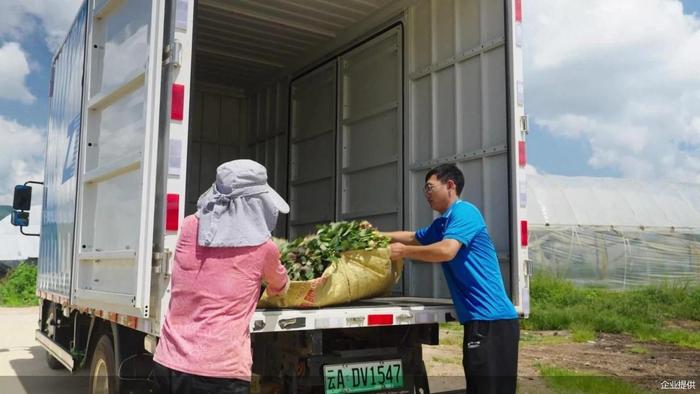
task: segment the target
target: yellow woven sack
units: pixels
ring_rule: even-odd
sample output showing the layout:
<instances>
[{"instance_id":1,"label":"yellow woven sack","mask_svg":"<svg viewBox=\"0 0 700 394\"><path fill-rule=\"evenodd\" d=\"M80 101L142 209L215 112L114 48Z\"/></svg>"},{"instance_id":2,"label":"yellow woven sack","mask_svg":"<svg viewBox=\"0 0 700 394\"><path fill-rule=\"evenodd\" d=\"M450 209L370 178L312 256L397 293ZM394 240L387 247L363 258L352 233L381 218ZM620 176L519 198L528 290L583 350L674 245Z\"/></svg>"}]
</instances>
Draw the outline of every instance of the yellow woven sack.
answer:
<instances>
[{"instance_id":1,"label":"yellow woven sack","mask_svg":"<svg viewBox=\"0 0 700 394\"><path fill-rule=\"evenodd\" d=\"M269 296L265 290L258 304L259 308L307 308L322 307L347 303L363 299L387 295L391 292L392 287L400 278L403 268L403 260L391 261L390 252L388 248L369 251L350 251L342 253L338 261L331 263L319 278L307 281L292 281L288 292L281 296Z\"/></svg>"}]
</instances>

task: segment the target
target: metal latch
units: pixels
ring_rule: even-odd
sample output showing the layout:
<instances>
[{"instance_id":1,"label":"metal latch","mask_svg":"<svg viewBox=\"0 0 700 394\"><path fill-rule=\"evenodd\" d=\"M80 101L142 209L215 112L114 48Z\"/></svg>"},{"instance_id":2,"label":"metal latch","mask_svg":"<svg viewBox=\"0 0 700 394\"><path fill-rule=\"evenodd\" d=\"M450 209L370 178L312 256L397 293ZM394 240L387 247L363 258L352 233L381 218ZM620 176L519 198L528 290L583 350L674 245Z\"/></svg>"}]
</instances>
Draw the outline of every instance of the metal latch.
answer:
<instances>
[{"instance_id":1,"label":"metal latch","mask_svg":"<svg viewBox=\"0 0 700 394\"><path fill-rule=\"evenodd\" d=\"M306 318L293 318L289 319L284 319L279 321L278 323L280 328L283 329L296 329L305 327L306 323Z\"/></svg>"},{"instance_id":2,"label":"metal latch","mask_svg":"<svg viewBox=\"0 0 700 394\"><path fill-rule=\"evenodd\" d=\"M528 115L524 115L520 117L520 127L522 132L526 134L530 133L529 132L529 122Z\"/></svg>"},{"instance_id":3,"label":"metal latch","mask_svg":"<svg viewBox=\"0 0 700 394\"><path fill-rule=\"evenodd\" d=\"M345 319L347 320L346 321L349 326L356 325L362 325L364 322L365 318L363 317L349 317Z\"/></svg>"},{"instance_id":4,"label":"metal latch","mask_svg":"<svg viewBox=\"0 0 700 394\"><path fill-rule=\"evenodd\" d=\"M397 323L401 324L405 324L410 323L414 316L414 315L409 313L407 314L399 315L395 318Z\"/></svg>"},{"instance_id":5,"label":"metal latch","mask_svg":"<svg viewBox=\"0 0 700 394\"><path fill-rule=\"evenodd\" d=\"M180 67L181 63L181 50L182 44L178 40L174 40L173 42L167 45L164 51L163 58L163 65L170 65L174 67Z\"/></svg>"},{"instance_id":6,"label":"metal latch","mask_svg":"<svg viewBox=\"0 0 700 394\"><path fill-rule=\"evenodd\" d=\"M533 266L533 261L528 259L524 261L525 265L525 271L527 276L532 276Z\"/></svg>"},{"instance_id":7,"label":"metal latch","mask_svg":"<svg viewBox=\"0 0 700 394\"><path fill-rule=\"evenodd\" d=\"M263 320L255 320L253 326L253 331L259 331L265 328L266 324Z\"/></svg>"}]
</instances>

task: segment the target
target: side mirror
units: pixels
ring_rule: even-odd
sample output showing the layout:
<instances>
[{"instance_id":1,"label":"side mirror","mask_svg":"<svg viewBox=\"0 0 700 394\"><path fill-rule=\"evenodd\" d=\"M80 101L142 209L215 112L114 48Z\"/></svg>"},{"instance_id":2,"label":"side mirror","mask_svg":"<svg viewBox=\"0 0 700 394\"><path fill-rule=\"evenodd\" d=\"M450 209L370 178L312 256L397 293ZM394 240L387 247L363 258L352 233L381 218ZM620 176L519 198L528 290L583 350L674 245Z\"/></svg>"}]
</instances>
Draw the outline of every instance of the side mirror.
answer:
<instances>
[{"instance_id":1,"label":"side mirror","mask_svg":"<svg viewBox=\"0 0 700 394\"><path fill-rule=\"evenodd\" d=\"M15 226L21 227L25 227L29 226L29 212L23 211L15 211L11 213L11 224Z\"/></svg>"},{"instance_id":2,"label":"side mirror","mask_svg":"<svg viewBox=\"0 0 700 394\"><path fill-rule=\"evenodd\" d=\"M31 203L32 187L25 185L16 185L14 192L13 209L21 211L28 211L31 207Z\"/></svg>"}]
</instances>

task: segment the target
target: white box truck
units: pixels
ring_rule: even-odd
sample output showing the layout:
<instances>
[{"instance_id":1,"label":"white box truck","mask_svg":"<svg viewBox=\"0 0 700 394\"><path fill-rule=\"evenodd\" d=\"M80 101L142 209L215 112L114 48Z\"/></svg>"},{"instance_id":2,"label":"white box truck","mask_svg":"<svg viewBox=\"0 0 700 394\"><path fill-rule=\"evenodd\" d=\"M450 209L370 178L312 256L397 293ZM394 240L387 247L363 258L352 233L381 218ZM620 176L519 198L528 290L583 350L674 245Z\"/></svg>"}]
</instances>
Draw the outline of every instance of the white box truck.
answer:
<instances>
[{"instance_id":1,"label":"white box truck","mask_svg":"<svg viewBox=\"0 0 700 394\"><path fill-rule=\"evenodd\" d=\"M248 157L267 166L271 185L289 201L292 212L280 222L275 234L289 239L310 232L316 224L339 220L366 219L382 230L413 229L429 224L434 216L421 193L426 170L441 163L456 163L466 175L463 197L481 208L494 242L507 291L521 316L528 314L528 284L525 161L526 116L522 105L521 0L86 0L82 6L52 66L37 293L41 300L40 326L35 337L46 350L50 367L90 368L92 389L125 390L139 376L147 373L168 304L172 253L183 217L194 212L197 197L213 183L216 166L228 160ZM420 344L438 344L438 323L455 319L441 267L409 261L392 297L366 300L350 305L317 309L257 310L251 323L255 375L290 392L425 392L429 390ZM366 370L395 367L394 379L375 385L360 380L338 388L324 373L350 367Z\"/></svg>"}]
</instances>

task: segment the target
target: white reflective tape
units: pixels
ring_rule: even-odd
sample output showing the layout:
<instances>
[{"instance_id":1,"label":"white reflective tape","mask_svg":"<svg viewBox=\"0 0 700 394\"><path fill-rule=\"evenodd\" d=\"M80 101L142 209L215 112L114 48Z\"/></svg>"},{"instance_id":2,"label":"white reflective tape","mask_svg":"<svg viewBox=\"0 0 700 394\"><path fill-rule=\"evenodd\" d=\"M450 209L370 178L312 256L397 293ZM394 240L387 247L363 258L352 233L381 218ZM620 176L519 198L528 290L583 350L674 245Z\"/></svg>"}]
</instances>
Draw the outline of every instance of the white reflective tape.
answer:
<instances>
[{"instance_id":1,"label":"white reflective tape","mask_svg":"<svg viewBox=\"0 0 700 394\"><path fill-rule=\"evenodd\" d=\"M527 183L525 179L519 181L519 204L521 208L526 208L527 206Z\"/></svg>"},{"instance_id":2,"label":"white reflective tape","mask_svg":"<svg viewBox=\"0 0 700 394\"><path fill-rule=\"evenodd\" d=\"M331 328L342 327L343 323L343 318L337 318L327 317L325 318L316 318L314 321L314 325L316 329L322 329Z\"/></svg>"},{"instance_id":3,"label":"white reflective tape","mask_svg":"<svg viewBox=\"0 0 700 394\"><path fill-rule=\"evenodd\" d=\"M416 324L419 324L434 323L438 321L438 319L434 313L420 313L416 315L415 320Z\"/></svg>"},{"instance_id":4,"label":"white reflective tape","mask_svg":"<svg viewBox=\"0 0 700 394\"><path fill-rule=\"evenodd\" d=\"M524 89L523 82L518 80L516 84L517 88L517 93L516 91L517 99L517 105L522 107L524 103Z\"/></svg>"},{"instance_id":5,"label":"white reflective tape","mask_svg":"<svg viewBox=\"0 0 700 394\"><path fill-rule=\"evenodd\" d=\"M180 177L181 173L182 142L180 139L175 138L171 138L169 142L168 174L170 176L176 177Z\"/></svg>"}]
</instances>

